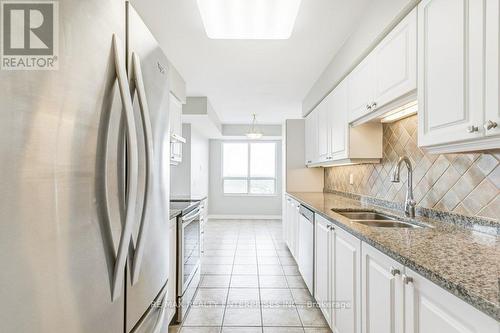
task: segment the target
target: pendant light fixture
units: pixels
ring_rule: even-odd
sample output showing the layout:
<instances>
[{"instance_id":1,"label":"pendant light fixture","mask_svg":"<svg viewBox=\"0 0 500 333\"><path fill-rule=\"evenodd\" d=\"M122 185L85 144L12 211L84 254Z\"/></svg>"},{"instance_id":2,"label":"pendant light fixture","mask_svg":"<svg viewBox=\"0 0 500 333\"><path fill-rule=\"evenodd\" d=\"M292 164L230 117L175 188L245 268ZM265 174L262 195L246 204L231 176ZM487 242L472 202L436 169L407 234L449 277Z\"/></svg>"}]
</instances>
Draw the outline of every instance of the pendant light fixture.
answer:
<instances>
[{"instance_id":1,"label":"pendant light fixture","mask_svg":"<svg viewBox=\"0 0 500 333\"><path fill-rule=\"evenodd\" d=\"M263 135L258 129L256 121L256 114L254 113L253 115L252 122L246 135L249 139L260 139Z\"/></svg>"}]
</instances>

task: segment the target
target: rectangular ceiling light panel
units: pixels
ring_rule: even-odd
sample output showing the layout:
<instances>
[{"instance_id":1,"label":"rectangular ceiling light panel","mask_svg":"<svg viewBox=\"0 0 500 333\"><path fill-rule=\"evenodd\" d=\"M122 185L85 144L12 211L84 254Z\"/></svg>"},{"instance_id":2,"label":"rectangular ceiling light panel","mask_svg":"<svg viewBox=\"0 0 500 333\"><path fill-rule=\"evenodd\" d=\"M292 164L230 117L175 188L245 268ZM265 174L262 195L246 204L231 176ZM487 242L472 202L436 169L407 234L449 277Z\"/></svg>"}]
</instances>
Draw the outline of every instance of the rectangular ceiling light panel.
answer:
<instances>
[{"instance_id":1,"label":"rectangular ceiling light panel","mask_svg":"<svg viewBox=\"0 0 500 333\"><path fill-rule=\"evenodd\" d=\"M300 5L301 0L197 0L203 23L208 37L214 39L287 39L291 36Z\"/></svg>"}]
</instances>

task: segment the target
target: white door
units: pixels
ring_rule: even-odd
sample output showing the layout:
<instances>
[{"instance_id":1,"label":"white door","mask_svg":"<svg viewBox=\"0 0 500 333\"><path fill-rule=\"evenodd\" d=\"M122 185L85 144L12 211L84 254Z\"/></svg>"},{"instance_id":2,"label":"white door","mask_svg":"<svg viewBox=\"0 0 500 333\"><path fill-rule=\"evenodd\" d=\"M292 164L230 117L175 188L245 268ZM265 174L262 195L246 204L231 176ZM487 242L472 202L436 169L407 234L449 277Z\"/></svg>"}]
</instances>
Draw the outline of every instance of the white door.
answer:
<instances>
[{"instance_id":1,"label":"white door","mask_svg":"<svg viewBox=\"0 0 500 333\"><path fill-rule=\"evenodd\" d=\"M448 333L496 333L500 332L500 323L471 306L415 272L407 268L406 275L413 280L405 285L405 333L427 333L431 332Z\"/></svg>"},{"instance_id":2,"label":"white door","mask_svg":"<svg viewBox=\"0 0 500 333\"><path fill-rule=\"evenodd\" d=\"M334 301L339 303L334 304L333 319L335 332L340 333L361 333L361 306L360 277L361 241L352 235L340 228L335 228L332 238L333 254L334 272L333 276L335 295Z\"/></svg>"},{"instance_id":3,"label":"white door","mask_svg":"<svg viewBox=\"0 0 500 333\"><path fill-rule=\"evenodd\" d=\"M332 278L330 270L330 222L318 215L316 215L315 234L316 234L315 243L315 261L314 265L315 273L315 289L314 296L322 311L325 318L330 325L332 324L331 317L331 302L332 298L330 298L331 292L330 293Z\"/></svg>"},{"instance_id":4,"label":"white door","mask_svg":"<svg viewBox=\"0 0 500 333\"><path fill-rule=\"evenodd\" d=\"M355 120L367 114L372 106L374 94L373 86L375 70L374 72L373 58L369 56L358 65L348 77L348 97L349 117L349 121Z\"/></svg>"},{"instance_id":5,"label":"white door","mask_svg":"<svg viewBox=\"0 0 500 333\"><path fill-rule=\"evenodd\" d=\"M500 83L500 17L500 6L498 0L487 0L486 3L486 60L485 111L485 118L483 126L486 136L491 136L500 135Z\"/></svg>"},{"instance_id":6,"label":"white door","mask_svg":"<svg viewBox=\"0 0 500 333\"><path fill-rule=\"evenodd\" d=\"M484 132L482 125L484 105L483 100L484 86L483 55L484 57L483 30L484 20L483 13L485 9L482 1L454 0L423 0L418 7L418 91L419 113L419 146L427 146L481 137Z\"/></svg>"},{"instance_id":7,"label":"white door","mask_svg":"<svg viewBox=\"0 0 500 333\"><path fill-rule=\"evenodd\" d=\"M404 333L404 303L402 275L405 267L364 242L362 245L361 291L362 305L362 325L364 333Z\"/></svg>"},{"instance_id":8,"label":"white door","mask_svg":"<svg viewBox=\"0 0 500 333\"><path fill-rule=\"evenodd\" d=\"M329 154L329 118L329 96L327 96L317 107L314 111L317 115L318 119L317 122L318 130L317 128L318 142L318 162L322 162L327 161Z\"/></svg>"},{"instance_id":9,"label":"white door","mask_svg":"<svg viewBox=\"0 0 500 333\"><path fill-rule=\"evenodd\" d=\"M332 93L329 102L329 106L330 141L330 151L332 159L348 158L348 153L347 149L348 145L348 135L349 131L348 116L347 89L347 85L346 81L344 81L338 85Z\"/></svg>"},{"instance_id":10,"label":"white door","mask_svg":"<svg viewBox=\"0 0 500 333\"><path fill-rule=\"evenodd\" d=\"M403 96L415 91L417 87L417 18L416 8L411 13L404 18L396 28L391 31L388 35L377 47L373 53L376 71L374 84L376 109Z\"/></svg>"}]
</instances>

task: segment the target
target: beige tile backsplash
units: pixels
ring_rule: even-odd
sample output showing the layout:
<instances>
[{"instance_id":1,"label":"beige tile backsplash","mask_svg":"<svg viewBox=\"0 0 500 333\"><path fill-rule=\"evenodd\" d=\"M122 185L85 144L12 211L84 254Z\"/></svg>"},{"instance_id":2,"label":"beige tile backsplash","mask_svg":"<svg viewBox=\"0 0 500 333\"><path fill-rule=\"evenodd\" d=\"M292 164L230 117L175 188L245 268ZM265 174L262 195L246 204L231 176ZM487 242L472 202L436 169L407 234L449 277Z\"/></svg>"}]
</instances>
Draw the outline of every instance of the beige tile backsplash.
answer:
<instances>
[{"instance_id":1,"label":"beige tile backsplash","mask_svg":"<svg viewBox=\"0 0 500 333\"><path fill-rule=\"evenodd\" d=\"M415 198L419 206L471 216L475 216L498 220L500 219L500 151L477 153L430 155L417 146L417 115L389 124L384 124L384 154L381 164L370 164L325 168L325 191L334 190L368 196L396 202L404 202L406 193L407 175L406 169L402 170L400 183L394 183L390 182L391 171L400 155L406 155L411 159L414 166L414 188ZM354 180L354 185L349 185L349 178L352 173Z\"/></svg>"}]
</instances>

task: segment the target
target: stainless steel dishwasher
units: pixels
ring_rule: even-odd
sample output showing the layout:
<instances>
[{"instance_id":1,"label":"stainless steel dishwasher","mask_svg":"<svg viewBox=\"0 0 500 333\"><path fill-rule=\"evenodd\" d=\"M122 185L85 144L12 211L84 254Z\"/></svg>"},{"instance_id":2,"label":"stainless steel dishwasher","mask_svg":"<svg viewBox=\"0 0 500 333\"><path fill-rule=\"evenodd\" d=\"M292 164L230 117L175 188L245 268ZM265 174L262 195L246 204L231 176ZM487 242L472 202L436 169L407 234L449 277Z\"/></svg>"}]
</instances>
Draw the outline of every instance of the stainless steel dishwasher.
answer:
<instances>
[{"instance_id":1,"label":"stainless steel dishwasher","mask_svg":"<svg viewBox=\"0 0 500 333\"><path fill-rule=\"evenodd\" d=\"M302 205L300 205L299 212L300 212L299 227L299 231L298 262L299 270L309 291L313 296L314 288L314 216L314 212Z\"/></svg>"}]
</instances>

